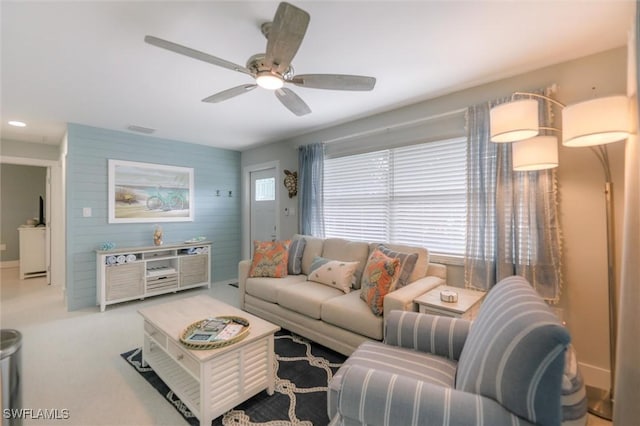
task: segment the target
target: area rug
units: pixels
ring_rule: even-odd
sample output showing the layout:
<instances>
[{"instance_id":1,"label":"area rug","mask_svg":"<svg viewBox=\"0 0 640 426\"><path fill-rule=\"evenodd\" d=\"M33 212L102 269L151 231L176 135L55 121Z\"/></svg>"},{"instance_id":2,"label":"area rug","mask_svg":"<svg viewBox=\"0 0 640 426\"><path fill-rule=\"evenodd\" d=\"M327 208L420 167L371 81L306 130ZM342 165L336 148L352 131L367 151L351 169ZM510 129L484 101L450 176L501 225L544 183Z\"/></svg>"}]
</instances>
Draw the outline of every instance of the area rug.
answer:
<instances>
[{"instance_id":1,"label":"area rug","mask_svg":"<svg viewBox=\"0 0 640 426\"><path fill-rule=\"evenodd\" d=\"M265 390L211 422L213 426L234 425L290 425L311 426L326 425L329 421L326 411L326 401L327 383L345 360L345 356L282 329L275 335L276 371L275 395L269 396ZM121 354L124 359L180 412L188 423L195 426L200 424L188 408L168 387L151 368L141 366L141 347Z\"/></svg>"}]
</instances>

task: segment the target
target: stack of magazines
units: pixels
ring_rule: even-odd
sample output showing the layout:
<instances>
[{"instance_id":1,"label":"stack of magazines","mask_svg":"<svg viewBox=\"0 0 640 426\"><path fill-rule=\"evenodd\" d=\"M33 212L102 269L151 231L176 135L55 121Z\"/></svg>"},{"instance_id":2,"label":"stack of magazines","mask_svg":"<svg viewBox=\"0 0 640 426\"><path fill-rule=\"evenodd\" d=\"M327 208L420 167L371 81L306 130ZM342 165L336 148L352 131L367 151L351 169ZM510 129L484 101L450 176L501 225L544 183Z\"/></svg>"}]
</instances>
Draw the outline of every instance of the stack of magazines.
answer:
<instances>
[{"instance_id":1,"label":"stack of magazines","mask_svg":"<svg viewBox=\"0 0 640 426\"><path fill-rule=\"evenodd\" d=\"M224 341L231 339L241 333L244 327L248 325L248 323L240 319L220 318L206 318L198 327L194 329L190 335L186 336L185 342L199 343Z\"/></svg>"}]
</instances>

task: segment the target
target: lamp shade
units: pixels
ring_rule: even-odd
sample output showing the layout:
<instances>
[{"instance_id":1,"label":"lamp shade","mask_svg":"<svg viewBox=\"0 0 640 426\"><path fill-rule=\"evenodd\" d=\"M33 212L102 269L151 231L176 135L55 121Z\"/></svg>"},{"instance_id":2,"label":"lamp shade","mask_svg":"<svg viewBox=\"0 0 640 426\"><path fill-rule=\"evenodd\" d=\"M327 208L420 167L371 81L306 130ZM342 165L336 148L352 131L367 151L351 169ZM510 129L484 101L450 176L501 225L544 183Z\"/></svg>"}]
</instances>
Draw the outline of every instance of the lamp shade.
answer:
<instances>
[{"instance_id":1,"label":"lamp shade","mask_svg":"<svg viewBox=\"0 0 640 426\"><path fill-rule=\"evenodd\" d=\"M566 106L562 112L563 132L563 145L573 147L600 145L619 141L625 139L629 136L629 99L625 96L621 95L594 99Z\"/></svg>"},{"instance_id":2,"label":"lamp shade","mask_svg":"<svg viewBox=\"0 0 640 426\"><path fill-rule=\"evenodd\" d=\"M534 99L524 99L498 105L490 109L490 141L499 143L521 141L535 136L539 134L538 101Z\"/></svg>"},{"instance_id":3,"label":"lamp shade","mask_svg":"<svg viewBox=\"0 0 640 426\"><path fill-rule=\"evenodd\" d=\"M526 171L550 169L558 166L558 157L557 138L554 136L539 136L517 142L512 144L512 156L513 170L520 171Z\"/></svg>"}]
</instances>

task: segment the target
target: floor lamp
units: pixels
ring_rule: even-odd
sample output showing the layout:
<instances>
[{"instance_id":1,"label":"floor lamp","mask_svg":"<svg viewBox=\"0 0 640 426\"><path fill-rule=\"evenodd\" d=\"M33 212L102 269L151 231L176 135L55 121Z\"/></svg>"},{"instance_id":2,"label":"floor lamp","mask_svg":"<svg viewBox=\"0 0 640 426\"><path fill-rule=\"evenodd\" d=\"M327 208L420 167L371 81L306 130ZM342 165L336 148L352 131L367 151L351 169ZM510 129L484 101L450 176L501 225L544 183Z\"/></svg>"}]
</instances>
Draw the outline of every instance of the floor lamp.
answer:
<instances>
[{"instance_id":1,"label":"floor lamp","mask_svg":"<svg viewBox=\"0 0 640 426\"><path fill-rule=\"evenodd\" d=\"M490 124L491 140L495 142L514 142L512 151L514 170L539 170L558 166L557 141L554 136L537 136L540 129L557 130L552 128L539 127L538 106L537 98L545 99L559 106L562 110L562 137L564 146L575 147L590 147L604 169L605 189L608 293L609 325L610 389L605 390L586 385L589 412L610 421L613 415L617 327L617 307L614 263L615 259L614 247L613 198L610 166L606 144L625 140L629 135L629 99L625 96L613 96L593 99L570 105L564 105L545 95L523 92L515 92L511 101L492 108L490 114ZM528 97L524 99L514 100L517 95Z\"/></svg>"},{"instance_id":2,"label":"floor lamp","mask_svg":"<svg viewBox=\"0 0 640 426\"><path fill-rule=\"evenodd\" d=\"M610 387L609 391L586 385L589 412L607 420L612 420L613 416L613 410L614 396L613 392L615 381L615 371L617 336L617 303L615 283L615 270L614 266L615 258L614 247L615 249L614 235L613 212L613 189L606 146L598 146L597 148L591 147L593 151L598 157L603 167L605 178L606 226L607 248L608 282L609 320L609 333L610 345L609 349L610 361Z\"/></svg>"},{"instance_id":3,"label":"floor lamp","mask_svg":"<svg viewBox=\"0 0 640 426\"><path fill-rule=\"evenodd\" d=\"M606 144L623 140L629 137L629 99L625 96L614 96L604 98L594 99L568 106L563 111L563 144L567 146L589 146L598 158L603 168L605 179L605 193L608 281L609 320L610 390L604 390L593 387L587 385L587 394L589 409L591 413L608 420L612 420L613 414L617 333L617 302L614 264L615 260L615 250L613 214L613 189L609 162Z\"/></svg>"}]
</instances>

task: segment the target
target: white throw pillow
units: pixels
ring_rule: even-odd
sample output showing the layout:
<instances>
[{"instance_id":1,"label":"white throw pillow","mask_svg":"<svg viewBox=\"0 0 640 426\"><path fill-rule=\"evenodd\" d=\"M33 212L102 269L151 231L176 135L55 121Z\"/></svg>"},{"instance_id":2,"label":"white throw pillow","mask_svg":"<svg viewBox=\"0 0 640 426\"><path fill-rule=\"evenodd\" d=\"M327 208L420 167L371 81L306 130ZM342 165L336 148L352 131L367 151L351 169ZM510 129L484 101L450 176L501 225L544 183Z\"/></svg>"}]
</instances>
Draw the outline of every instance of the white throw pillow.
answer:
<instances>
[{"instance_id":1,"label":"white throw pillow","mask_svg":"<svg viewBox=\"0 0 640 426\"><path fill-rule=\"evenodd\" d=\"M318 256L313 260L308 277L308 281L314 281L340 290L348 294L351 290L355 272L360 262L350 262L326 259Z\"/></svg>"}]
</instances>

